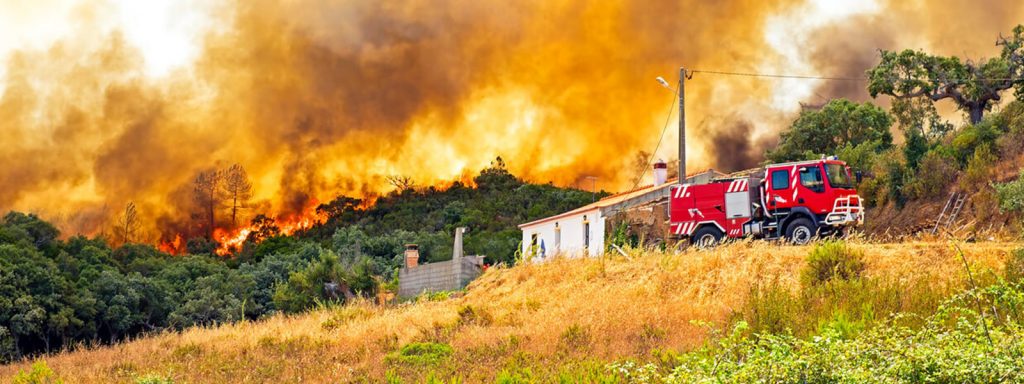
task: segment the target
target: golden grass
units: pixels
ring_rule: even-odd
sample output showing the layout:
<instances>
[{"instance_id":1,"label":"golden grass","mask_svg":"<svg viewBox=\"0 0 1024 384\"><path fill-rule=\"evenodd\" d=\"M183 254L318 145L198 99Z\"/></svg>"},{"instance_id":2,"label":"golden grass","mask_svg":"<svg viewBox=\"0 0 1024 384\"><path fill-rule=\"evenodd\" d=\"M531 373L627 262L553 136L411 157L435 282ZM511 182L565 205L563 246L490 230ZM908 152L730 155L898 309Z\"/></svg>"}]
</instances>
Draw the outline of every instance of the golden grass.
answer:
<instances>
[{"instance_id":1,"label":"golden grass","mask_svg":"<svg viewBox=\"0 0 1024 384\"><path fill-rule=\"evenodd\" d=\"M135 377L150 374L167 376L180 383L344 382L364 380L380 382L389 368L384 356L409 342L437 340L453 345L458 362L448 368L471 382L487 382L512 359L524 356L555 363L572 359L588 358L606 361L644 356L653 348L685 350L701 344L707 332L690 322L697 320L723 323L744 306L753 284L776 280L796 290L809 247L783 246L765 242L740 242L708 251L688 251L677 255L632 250L630 260L619 256L594 259L556 259L544 264L492 269L472 284L463 298L380 307L364 302L340 308L320 310L299 316L278 316L265 320L161 334L113 346L47 356L46 363L69 383L131 382ZM866 252L868 276L905 281L927 281L938 287L962 287L966 278L962 264L947 242L918 242L887 244L856 242L850 245ZM998 273L1009 250L1019 247L1020 243L988 242L963 245L967 259L978 269ZM0 377L8 378L31 362L0 367ZM397 367L402 375L423 377L422 369ZM474 316L459 316L471 307ZM577 336L566 336L571 326Z\"/></svg>"}]
</instances>

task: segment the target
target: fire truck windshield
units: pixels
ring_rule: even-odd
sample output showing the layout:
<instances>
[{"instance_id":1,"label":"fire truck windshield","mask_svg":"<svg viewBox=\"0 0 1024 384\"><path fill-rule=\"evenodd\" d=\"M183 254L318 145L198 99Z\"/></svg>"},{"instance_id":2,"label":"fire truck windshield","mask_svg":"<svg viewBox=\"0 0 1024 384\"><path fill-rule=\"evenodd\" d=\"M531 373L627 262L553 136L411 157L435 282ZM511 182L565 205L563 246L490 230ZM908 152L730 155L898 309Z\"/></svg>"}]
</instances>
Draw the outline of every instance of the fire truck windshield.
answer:
<instances>
[{"instance_id":1,"label":"fire truck windshield","mask_svg":"<svg viewBox=\"0 0 1024 384\"><path fill-rule=\"evenodd\" d=\"M848 189L853 188L853 184L844 166L840 164L830 163L825 165L825 170L830 185L834 188L839 188Z\"/></svg>"}]
</instances>

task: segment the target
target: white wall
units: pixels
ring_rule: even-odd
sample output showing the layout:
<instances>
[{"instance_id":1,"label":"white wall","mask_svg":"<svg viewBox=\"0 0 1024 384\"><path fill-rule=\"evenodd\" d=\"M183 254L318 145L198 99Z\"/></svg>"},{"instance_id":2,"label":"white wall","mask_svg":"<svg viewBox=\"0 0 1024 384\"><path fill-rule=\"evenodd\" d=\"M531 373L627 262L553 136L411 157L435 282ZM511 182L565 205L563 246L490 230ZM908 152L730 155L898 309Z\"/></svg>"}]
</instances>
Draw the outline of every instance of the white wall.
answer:
<instances>
[{"instance_id":1,"label":"white wall","mask_svg":"<svg viewBox=\"0 0 1024 384\"><path fill-rule=\"evenodd\" d=\"M522 240L522 251L524 255L531 251L532 235L537 234L538 250L531 258L537 261L552 257L556 254L569 257L574 257L582 255L585 249L584 244L584 216L590 222L590 247L586 249L589 256L601 255L604 251L605 221L598 208L595 209L539 223L522 228L523 235ZM561 234L560 244L556 244L556 222ZM539 246L542 240L545 247L544 258L540 256Z\"/></svg>"}]
</instances>

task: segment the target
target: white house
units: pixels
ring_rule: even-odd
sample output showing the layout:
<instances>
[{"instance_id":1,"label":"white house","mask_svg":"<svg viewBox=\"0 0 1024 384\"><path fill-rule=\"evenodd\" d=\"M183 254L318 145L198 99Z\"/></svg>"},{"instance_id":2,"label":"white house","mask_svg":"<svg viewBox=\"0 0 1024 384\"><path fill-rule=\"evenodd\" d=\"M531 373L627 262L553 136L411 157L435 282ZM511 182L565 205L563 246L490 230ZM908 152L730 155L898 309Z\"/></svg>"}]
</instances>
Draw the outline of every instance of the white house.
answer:
<instances>
[{"instance_id":1,"label":"white house","mask_svg":"<svg viewBox=\"0 0 1024 384\"><path fill-rule=\"evenodd\" d=\"M667 200L674 180L666 180L664 162L655 163L654 178L655 184L610 196L585 206L563 213L518 225L522 232L522 252L538 262L558 254L571 257L583 255L594 256L602 254L605 250L606 218L623 209L660 200ZM687 181L691 183L702 182L723 174L711 170L687 176Z\"/></svg>"}]
</instances>

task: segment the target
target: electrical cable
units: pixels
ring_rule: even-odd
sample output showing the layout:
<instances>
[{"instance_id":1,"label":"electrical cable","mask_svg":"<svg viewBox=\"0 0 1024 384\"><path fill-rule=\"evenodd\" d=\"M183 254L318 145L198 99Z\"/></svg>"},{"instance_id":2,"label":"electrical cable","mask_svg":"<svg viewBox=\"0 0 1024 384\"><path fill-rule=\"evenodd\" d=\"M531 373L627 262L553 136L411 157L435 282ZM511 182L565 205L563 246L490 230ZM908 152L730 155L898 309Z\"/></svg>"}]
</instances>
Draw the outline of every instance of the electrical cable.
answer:
<instances>
[{"instance_id":1,"label":"electrical cable","mask_svg":"<svg viewBox=\"0 0 1024 384\"><path fill-rule=\"evenodd\" d=\"M676 101L678 97L678 84L676 89L672 90L673 95L668 114L660 136L659 135L659 140L646 165L645 165L631 190L636 190L639 186L645 175L647 170L651 167L654 157L656 156L662 142L669 123L676 107Z\"/></svg>"},{"instance_id":2,"label":"electrical cable","mask_svg":"<svg viewBox=\"0 0 1024 384\"><path fill-rule=\"evenodd\" d=\"M719 75L736 76L753 77L772 78L795 79L821 80L842 81L867 81L871 79L867 77L822 76L818 75L801 75L779 74L774 74L747 72L717 71L718 70L697 70L687 70L687 73L691 75L697 73L714 74ZM958 82L975 81L1020 81L1024 79L1019 77L1011 77L1009 78L997 78L951 79L929 78L914 79L914 80L931 81L954 81ZM688 80L692 76L687 76Z\"/></svg>"}]
</instances>

